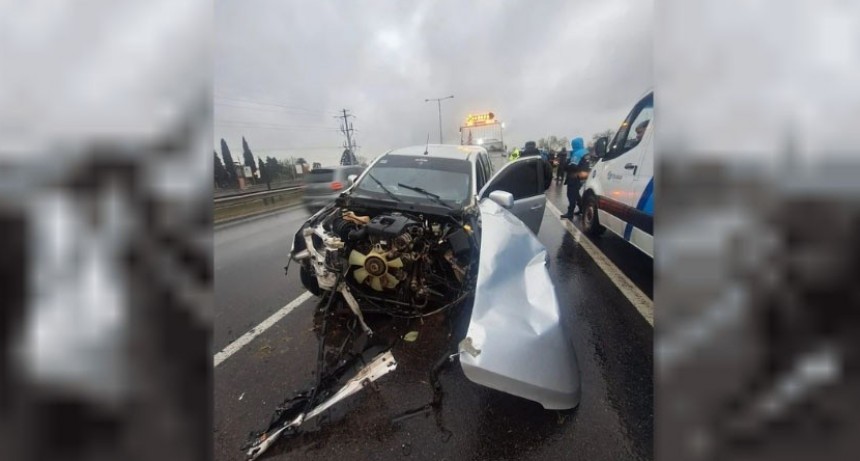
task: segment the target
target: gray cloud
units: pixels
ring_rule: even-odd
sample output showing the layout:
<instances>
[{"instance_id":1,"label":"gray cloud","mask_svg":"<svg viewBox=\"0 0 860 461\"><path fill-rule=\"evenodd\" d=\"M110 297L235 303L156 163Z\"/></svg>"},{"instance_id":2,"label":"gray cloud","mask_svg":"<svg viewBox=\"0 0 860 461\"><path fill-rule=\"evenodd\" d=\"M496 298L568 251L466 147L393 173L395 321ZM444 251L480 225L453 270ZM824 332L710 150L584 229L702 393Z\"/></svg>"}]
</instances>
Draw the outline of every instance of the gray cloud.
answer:
<instances>
[{"instance_id":1,"label":"gray cloud","mask_svg":"<svg viewBox=\"0 0 860 461\"><path fill-rule=\"evenodd\" d=\"M389 148L425 142L429 132L431 141L438 139L437 104L423 102L427 98L456 95L442 105L445 142L459 142L457 127L469 112L492 111L507 124L505 138L510 147L545 135L586 136L607 128L615 128L637 98L652 86L652 3L627 0L596 2L554 0L537 2L445 1L286 2L225 0L216 3L215 112L214 147L223 136L234 150L239 150L243 134L258 155L299 156L327 163L337 161L343 139L334 116L342 107L354 112L360 154L371 158Z\"/></svg>"}]
</instances>

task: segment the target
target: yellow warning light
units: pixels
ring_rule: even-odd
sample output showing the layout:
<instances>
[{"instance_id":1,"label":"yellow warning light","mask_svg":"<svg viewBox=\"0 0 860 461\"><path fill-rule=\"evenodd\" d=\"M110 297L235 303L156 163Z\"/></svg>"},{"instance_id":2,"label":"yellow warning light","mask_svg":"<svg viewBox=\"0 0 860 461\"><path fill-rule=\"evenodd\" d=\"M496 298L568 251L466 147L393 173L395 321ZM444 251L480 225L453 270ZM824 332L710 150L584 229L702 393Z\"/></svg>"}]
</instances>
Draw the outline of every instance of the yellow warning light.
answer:
<instances>
[{"instance_id":1,"label":"yellow warning light","mask_svg":"<svg viewBox=\"0 0 860 461\"><path fill-rule=\"evenodd\" d=\"M474 114L470 114L467 116L466 123L467 126L471 126L492 123L494 119L494 115L491 111L486 113Z\"/></svg>"}]
</instances>

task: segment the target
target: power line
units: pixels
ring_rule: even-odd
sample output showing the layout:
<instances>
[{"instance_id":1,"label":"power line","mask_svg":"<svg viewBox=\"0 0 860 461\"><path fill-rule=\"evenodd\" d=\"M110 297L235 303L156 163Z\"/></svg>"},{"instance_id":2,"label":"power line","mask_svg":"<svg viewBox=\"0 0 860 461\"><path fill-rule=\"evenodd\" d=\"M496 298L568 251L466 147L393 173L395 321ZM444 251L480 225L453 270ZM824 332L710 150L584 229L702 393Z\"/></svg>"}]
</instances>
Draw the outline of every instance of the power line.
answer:
<instances>
[{"instance_id":1,"label":"power line","mask_svg":"<svg viewBox=\"0 0 860 461\"><path fill-rule=\"evenodd\" d=\"M234 108L242 110L250 110L260 112L285 114L291 117L321 117L319 116L329 115L325 113L313 113L298 111L290 109L270 107L260 107L228 103L215 102L217 106L225 106L230 108Z\"/></svg>"},{"instance_id":2,"label":"power line","mask_svg":"<svg viewBox=\"0 0 860 461\"><path fill-rule=\"evenodd\" d=\"M216 96L214 99L229 103L238 103L253 104L265 106L269 106L310 112L319 113L324 113L318 110L300 107L281 103L272 102L257 100L246 98L238 98L232 97Z\"/></svg>"},{"instance_id":3,"label":"power line","mask_svg":"<svg viewBox=\"0 0 860 461\"><path fill-rule=\"evenodd\" d=\"M264 148L256 147L254 149L255 151L266 152L266 151L287 150L299 150L297 151L306 150L333 150L340 149L342 146L318 146L298 147L292 146L294 147L262 147Z\"/></svg>"},{"instance_id":4,"label":"power line","mask_svg":"<svg viewBox=\"0 0 860 461\"><path fill-rule=\"evenodd\" d=\"M341 131L337 128L332 128L319 125L285 125L269 123L246 122L234 121L215 121L216 125L241 127L252 128L259 128L282 129L286 131L304 130L315 131L336 132Z\"/></svg>"},{"instance_id":5,"label":"power line","mask_svg":"<svg viewBox=\"0 0 860 461\"><path fill-rule=\"evenodd\" d=\"M236 105L237 103L252 104L263 106L275 107L288 110L305 112L318 115L326 115L326 113L322 111L294 106L276 103L260 101L244 98L232 98L215 96L216 104L219 99L223 101L218 104L227 105Z\"/></svg>"}]
</instances>

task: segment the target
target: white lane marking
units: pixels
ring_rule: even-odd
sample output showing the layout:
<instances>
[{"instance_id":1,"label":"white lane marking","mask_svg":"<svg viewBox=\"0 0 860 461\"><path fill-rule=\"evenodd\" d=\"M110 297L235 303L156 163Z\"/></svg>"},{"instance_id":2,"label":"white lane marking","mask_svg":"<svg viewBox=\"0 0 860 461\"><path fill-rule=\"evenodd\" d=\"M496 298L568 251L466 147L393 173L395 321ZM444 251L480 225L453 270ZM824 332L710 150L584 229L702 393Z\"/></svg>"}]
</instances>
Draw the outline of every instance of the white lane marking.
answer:
<instances>
[{"instance_id":1,"label":"white lane marking","mask_svg":"<svg viewBox=\"0 0 860 461\"><path fill-rule=\"evenodd\" d=\"M595 262L652 327L654 323L653 314L653 301L649 298L603 253L569 221L556 218L560 221L562 226L572 235L574 239L591 257ZM547 198L547 205L557 217L563 213Z\"/></svg>"},{"instance_id":2,"label":"white lane marking","mask_svg":"<svg viewBox=\"0 0 860 461\"><path fill-rule=\"evenodd\" d=\"M271 327L287 315L293 310L313 296L310 292L307 291L280 309L265 320L217 353L214 357L214 367L216 367L232 355L248 344L255 338Z\"/></svg>"}]
</instances>

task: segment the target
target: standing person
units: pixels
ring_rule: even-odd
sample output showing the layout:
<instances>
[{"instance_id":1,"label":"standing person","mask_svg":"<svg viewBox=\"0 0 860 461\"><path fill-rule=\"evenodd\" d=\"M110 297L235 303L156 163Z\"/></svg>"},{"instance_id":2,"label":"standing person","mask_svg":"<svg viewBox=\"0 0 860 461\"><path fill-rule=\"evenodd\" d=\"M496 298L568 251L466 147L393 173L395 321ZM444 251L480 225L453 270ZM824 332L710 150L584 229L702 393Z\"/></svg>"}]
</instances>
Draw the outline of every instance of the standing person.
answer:
<instances>
[{"instance_id":1,"label":"standing person","mask_svg":"<svg viewBox=\"0 0 860 461\"><path fill-rule=\"evenodd\" d=\"M560 183L564 179L565 175L565 168L567 167L569 159L568 154L566 147L562 147L562 148L557 157L556 181Z\"/></svg>"},{"instance_id":2,"label":"standing person","mask_svg":"<svg viewBox=\"0 0 860 461\"><path fill-rule=\"evenodd\" d=\"M585 163L585 151L583 138L577 137L571 141L572 150L567 168L565 169L566 177L564 184L567 185L567 196L569 204L567 212L559 217L563 219L572 219L574 215L581 214L582 210L580 191L582 184L580 174L587 169ZM577 207L580 209L574 212Z\"/></svg>"},{"instance_id":3,"label":"standing person","mask_svg":"<svg viewBox=\"0 0 860 461\"><path fill-rule=\"evenodd\" d=\"M546 159L541 151L536 147L536 143L533 141L529 141L525 143L524 149L520 152L520 157L538 156L542 158L544 165L543 171L544 181L544 189L547 189L552 181L552 167Z\"/></svg>"},{"instance_id":4,"label":"standing person","mask_svg":"<svg viewBox=\"0 0 860 461\"><path fill-rule=\"evenodd\" d=\"M520 157L535 156L542 156L541 151L536 147L536 143L533 141L527 141L524 146L520 153Z\"/></svg>"}]
</instances>

